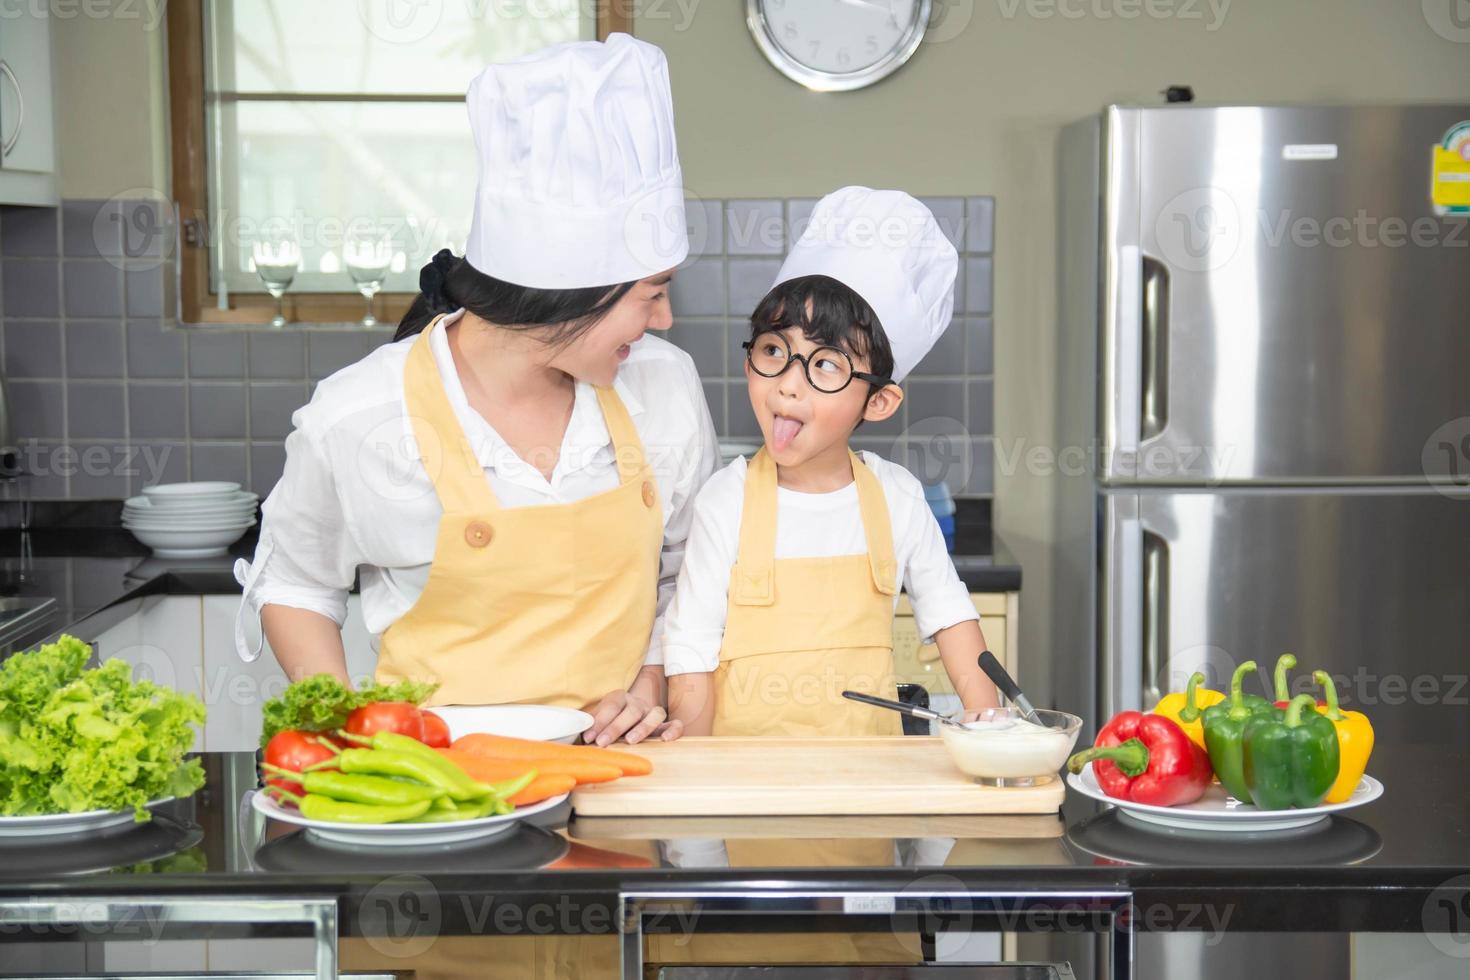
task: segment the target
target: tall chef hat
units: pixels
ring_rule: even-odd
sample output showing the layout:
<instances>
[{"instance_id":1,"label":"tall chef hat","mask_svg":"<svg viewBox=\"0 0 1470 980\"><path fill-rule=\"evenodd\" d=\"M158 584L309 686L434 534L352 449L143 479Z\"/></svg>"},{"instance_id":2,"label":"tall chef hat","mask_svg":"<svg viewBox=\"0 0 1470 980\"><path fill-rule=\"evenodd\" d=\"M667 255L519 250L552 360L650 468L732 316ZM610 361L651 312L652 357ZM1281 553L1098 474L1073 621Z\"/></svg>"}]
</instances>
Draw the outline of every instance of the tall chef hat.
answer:
<instances>
[{"instance_id":1,"label":"tall chef hat","mask_svg":"<svg viewBox=\"0 0 1470 980\"><path fill-rule=\"evenodd\" d=\"M877 314L895 358L894 381L902 381L934 345L951 321L959 256L927 207L904 192L848 186L828 194L815 205L809 224L782 264L775 284L810 275L825 275L840 281L859 294Z\"/></svg>"},{"instance_id":2,"label":"tall chef hat","mask_svg":"<svg viewBox=\"0 0 1470 980\"><path fill-rule=\"evenodd\" d=\"M609 285L640 279L678 265L688 254L681 171L677 155L667 61L659 48L624 34L612 34L606 42L572 42L555 45L518 60L486 67L469 86L467 104L477 152L478 184L466 258L479 272L519 285L543 288L576 288Z\"/></svg>"}]
</instances>

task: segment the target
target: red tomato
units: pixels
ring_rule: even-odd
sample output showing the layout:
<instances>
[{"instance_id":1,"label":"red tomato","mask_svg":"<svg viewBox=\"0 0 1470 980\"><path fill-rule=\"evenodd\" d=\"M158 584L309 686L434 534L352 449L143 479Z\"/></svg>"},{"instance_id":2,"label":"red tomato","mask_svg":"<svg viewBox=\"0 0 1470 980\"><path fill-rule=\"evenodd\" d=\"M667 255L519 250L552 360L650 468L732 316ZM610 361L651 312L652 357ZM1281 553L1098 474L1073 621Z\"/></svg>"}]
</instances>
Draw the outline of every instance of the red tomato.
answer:
<instances>
[{"instance_id":1,"label":"red tomato","mask_svg":"<svg viewBox=\"0 0 1470 980\"><path fill-rule=\"evenodd\" d=\"M424 741L424 725L423 714L414 704L406 702L375 702L356 709L350 714L344 727L347 732L368 737L379 731L389 731L415 738L420 741Z\"/></svg>"},{"instance_id":2,"label":"red tomato","mask_svg":"<svg viewBox=\"0 0 1470 980\"><path fill-rule=\"evenodd\" d=\"M316 734L295 730L286 730L278 733L269 740L264 752L264 762L270 765L295 772L301 772L313 764L334 758L335 754L330 748L318 742ZM265 783L300 795L300 784L283 778L269 779Z\"/></svg>"},{"instance_id":3,"label":"red tomato","mask_svg":"<svg viewBox=\"0 0 1470 980\"><path fill-rule=\"evenodd\" d=\"M431 711L422 711L424 733L422 739L427 746L438 748L450 748L451 741L449 728L446 722L439 716Z\"/></svg>"}]
</instances>

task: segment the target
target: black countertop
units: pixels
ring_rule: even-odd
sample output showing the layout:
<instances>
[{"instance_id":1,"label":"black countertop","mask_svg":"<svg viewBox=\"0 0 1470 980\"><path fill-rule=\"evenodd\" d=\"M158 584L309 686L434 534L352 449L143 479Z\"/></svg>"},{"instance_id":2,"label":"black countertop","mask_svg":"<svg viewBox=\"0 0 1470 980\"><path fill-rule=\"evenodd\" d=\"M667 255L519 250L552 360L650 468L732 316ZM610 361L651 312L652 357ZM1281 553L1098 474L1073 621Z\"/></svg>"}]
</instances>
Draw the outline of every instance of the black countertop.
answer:
<instances>
[{"instance_id":1,"label":"black countertop","mask_svg":"<svg viewBox=\"0 0 1470 980\"><path fill-rule=\"evenodd\" d=\"M435 851L339 850L316 843L297 828L265 822L242 804L255 785L253 753L205 754L208 783L194 798L163 805L157 822L45 849L26 841L0 841L0 896L177 895L328 895L338 899L344 934L360 934L360 903L393 876L407 875L438 898L443 934L474 932L470 911L489 897L501 904L559 903L611 909L622 891L677 889L720 894L762 888L832 892L932 887L984 895L1015 891L1043 895L1131 893L1138 929L1214 929L1257 931L1453 931L1449 917L1466 897L1470 871L1470 808L1459 776L1470 763L1467 753L1421 746L1383 745L1369 768L1387 784L1382 799L1307 829L1276 834L1200 837L1128 824L1110 808L1069 791L1061 815L944 817L661 818L577 819L564 804L507 838ZM792 843L815 838L893 839L892 863L837 864L824 850ZM727 836L786 844L780 866L732 868L708 855Z\"/></svg>"}]
</instances>

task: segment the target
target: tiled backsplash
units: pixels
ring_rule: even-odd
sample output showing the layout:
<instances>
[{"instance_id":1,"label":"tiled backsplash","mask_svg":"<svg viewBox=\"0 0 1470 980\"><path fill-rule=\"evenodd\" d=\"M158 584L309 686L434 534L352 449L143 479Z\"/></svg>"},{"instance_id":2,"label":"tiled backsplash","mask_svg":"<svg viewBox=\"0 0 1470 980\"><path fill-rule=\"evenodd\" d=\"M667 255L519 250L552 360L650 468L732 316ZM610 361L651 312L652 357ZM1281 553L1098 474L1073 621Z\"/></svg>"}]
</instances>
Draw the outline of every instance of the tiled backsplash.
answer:
<instances>
[{"instance_id":1,"label":"tiled backsplash","mask_svg":"<svg viewBox=\"0 0 1470 980\"><path fill-rule=\"evenodd\" d=\"M0 357L9 405L11 442L19 446L34 498L121 498L156 480L231 479L266 494L280 474L292 411L308 399L314 383L389 339L392 331L313 326L282 329L177 326L173 310L175 265L160 257L129 257L109 230L127 220L126 203L66 200L60 208L7 207L0 211ZM926 201L960 249L962 266L952 327L904 384L908 398L893 420L860 428L855 445L901 460L928 479L944 478L957 494L988 496L992 488L992 283L993 201L989 198L935 198ZM690 201L695 257L675 278L672 295L677 322L668 337L691 353L699 369L718 432L728 438L760 438L746 397L740 344L748 334L747 316L772 282L792 233L799 234L813 199Z\"/></svg>"}]
</instances>

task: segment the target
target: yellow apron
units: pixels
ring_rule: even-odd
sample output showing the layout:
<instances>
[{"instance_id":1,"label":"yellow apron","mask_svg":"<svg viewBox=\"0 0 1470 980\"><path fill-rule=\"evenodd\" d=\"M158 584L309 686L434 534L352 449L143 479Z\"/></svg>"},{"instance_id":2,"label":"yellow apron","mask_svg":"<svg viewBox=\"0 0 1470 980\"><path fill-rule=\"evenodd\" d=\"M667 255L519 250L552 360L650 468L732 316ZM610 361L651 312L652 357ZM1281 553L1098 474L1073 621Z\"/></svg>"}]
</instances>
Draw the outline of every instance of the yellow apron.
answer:
<instances>
[{"instance_id":1,"label":"yellow apron","mask_svg":"<svg viewBox=\"0 0 1470 980\"><path fill-rule=\"evenodd\" d=\"M613 444L620 476L620 486L572 503L500 508L485 474L449 403L430 345L431 334L441 326L437 317L412 345L405 370L405 402L422 459L444 511L426 587L412 608L383 633L376 674L383 684L408 678L440 684L430 704L534 703L583 708L632 683L644 660L655 614L663 522L656 484L629 414L613 388L597 387L597 395Z\"/></svg>"},{"instance_id":2,"label":"yellow apron","mask_svg":"<svg viewBox=\"0 0 1470 980\"><path fill-rule=\"evenodd\" d=\"M738 557L731 575L725 632L713 684L715 693L714 735L857 736L902 734L899 715L842 698L841 691L851 689L897 699L897 686L892 650L894 599L899 587L890 521L881 483L856 455L849 452L867 544L867 554L775 560L778 472L763 448L747 466Z\"/></svg>"}]
</instances>

